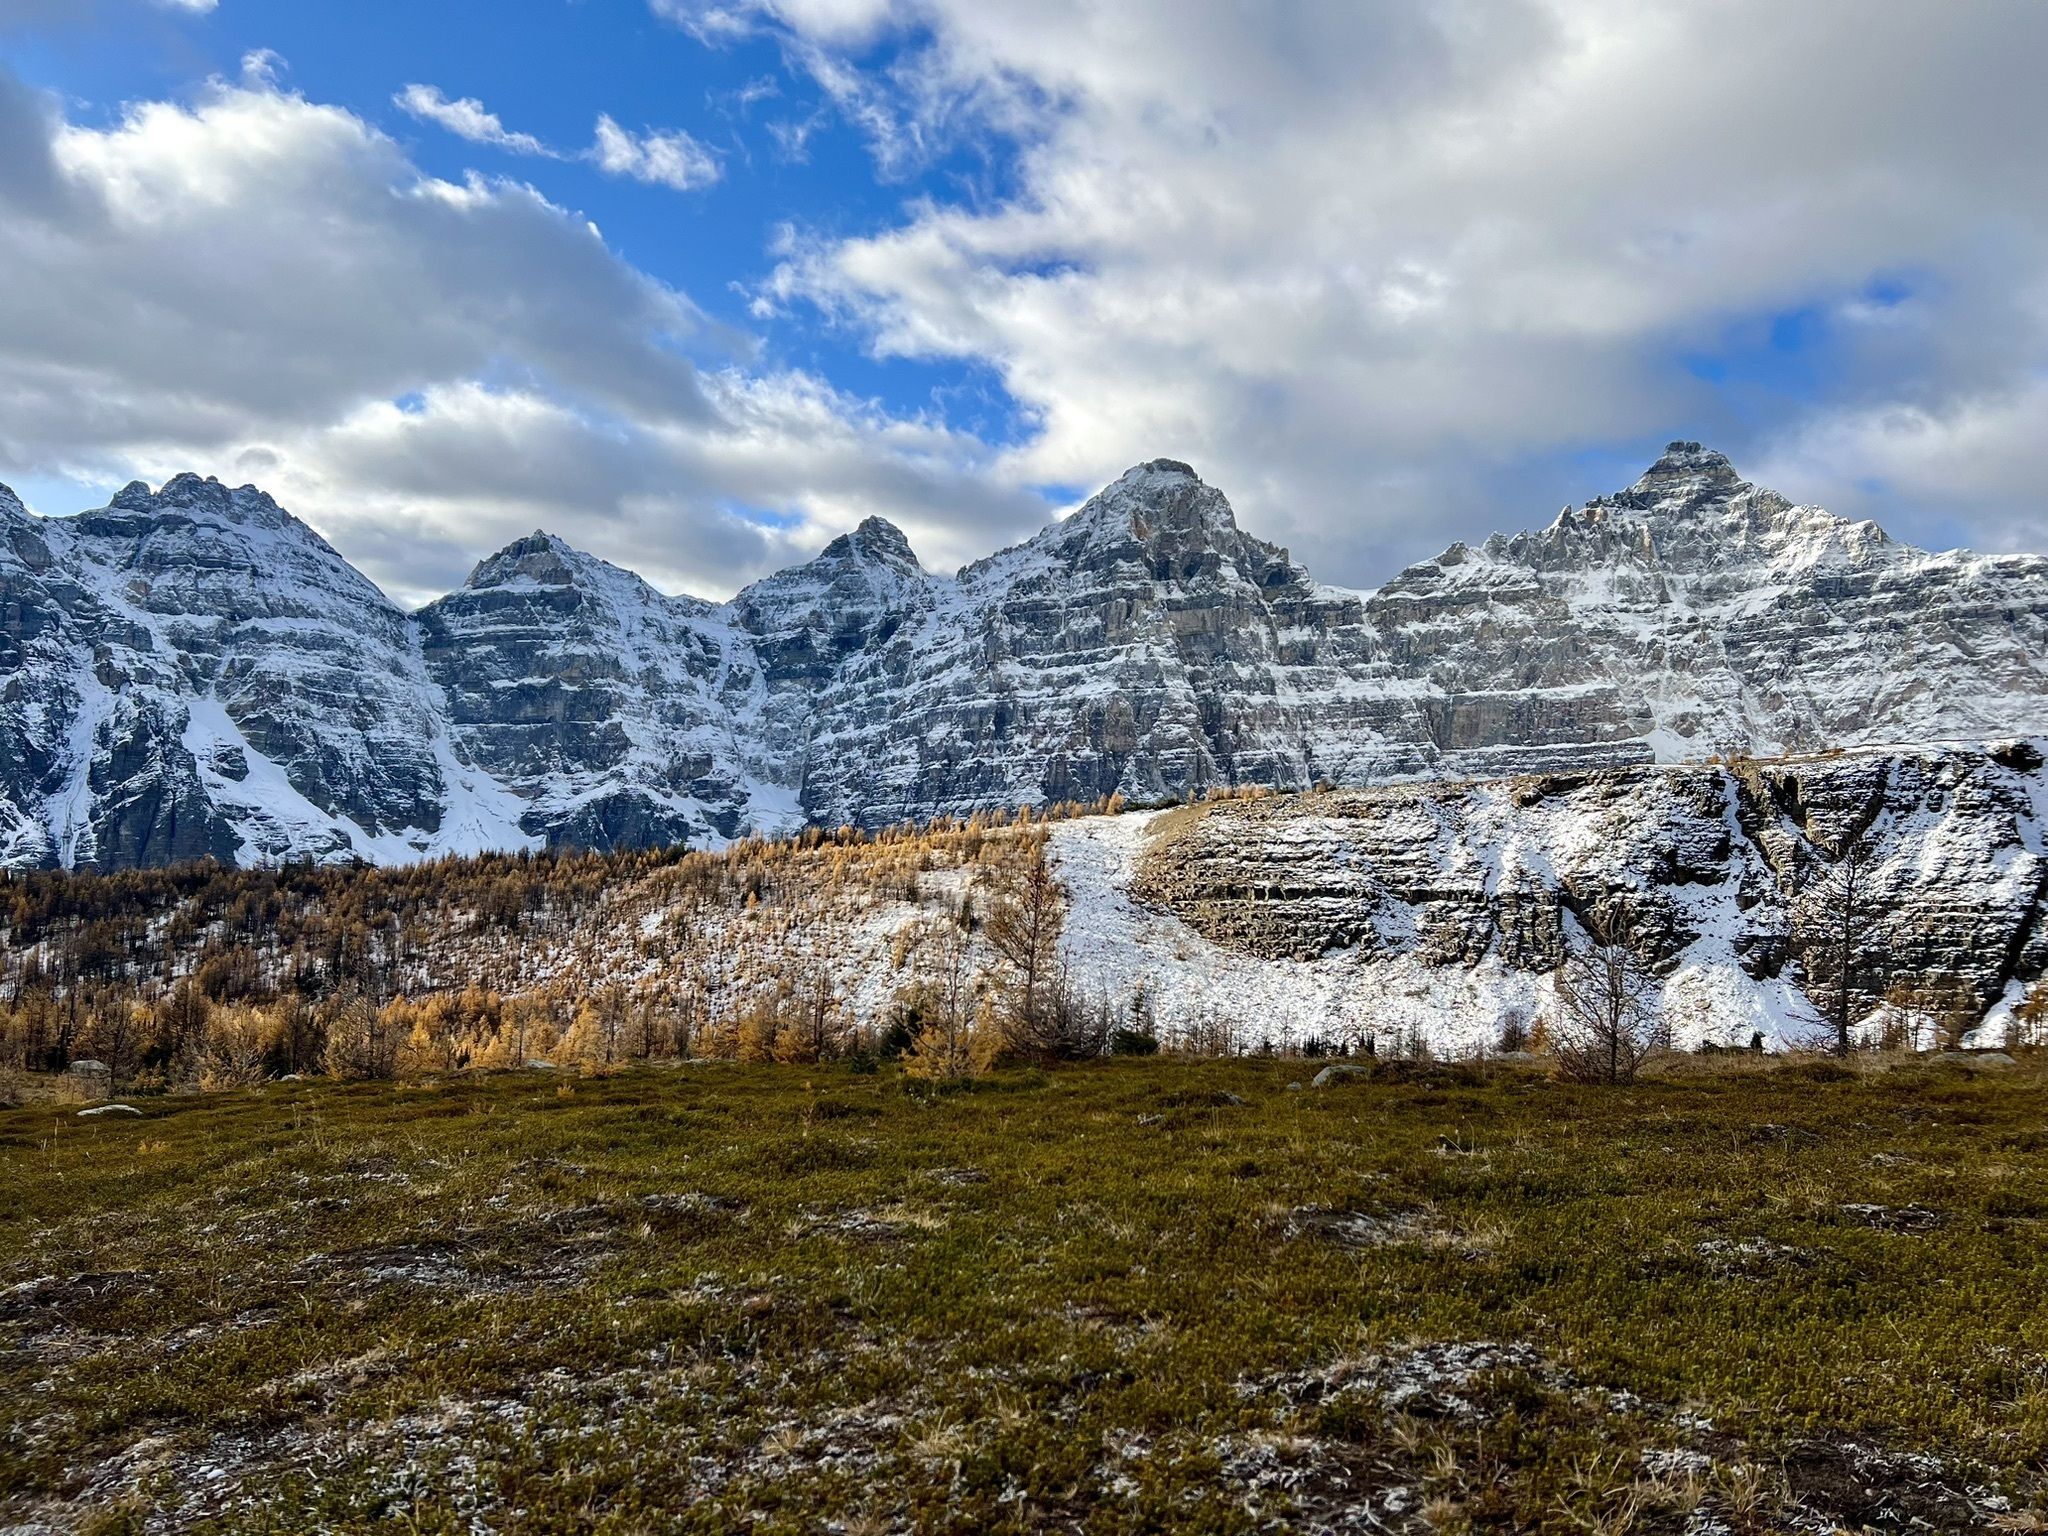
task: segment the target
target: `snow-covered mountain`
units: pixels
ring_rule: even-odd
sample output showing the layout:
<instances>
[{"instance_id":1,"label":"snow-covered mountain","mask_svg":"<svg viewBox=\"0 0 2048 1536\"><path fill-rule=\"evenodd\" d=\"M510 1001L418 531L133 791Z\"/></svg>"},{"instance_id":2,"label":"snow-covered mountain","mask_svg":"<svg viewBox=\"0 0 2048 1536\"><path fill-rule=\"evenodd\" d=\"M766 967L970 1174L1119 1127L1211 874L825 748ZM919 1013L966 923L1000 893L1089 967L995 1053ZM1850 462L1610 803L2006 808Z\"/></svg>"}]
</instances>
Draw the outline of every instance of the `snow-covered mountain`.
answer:
<instances>
[{"instance_id":1,"label":"snow-covered mountain","mask_svg":"<svg viewBox=\"0 0 2048 1536\"><path fill-rule=\"evenodd\" d=\"M418 631L425 667L444 698L450 733L463 760L483 767L518 800L525 835L596 847L712 842L793 818L794 798L752 773L751 733L743 723L758 717L765 698L751 636L735 628L725 611L694 598L663 596L638 577L538 532L481 562L461 589L420 611Z\"/></svg>"},{"instance_id":2,"label":"snow-covered mountain","mask_svg":"<svg viewBox=\"0 0 2048 1536\"><path fill-rule=\"evenodd\" d=\"M2048 710L2048 558L1929 553L1893 542L1873 522L1851 522L1742 481L1724 456L1693 443L1675 443L1628 491L1562 512L1547 529L1451 550L1403 573L1373 597L1367 616L1427 683L1431 741L1446 754L1514 761L1539 743L1603 742L1616 758L1682 761L1720 751L1772 752L1859 743L1964 740L2039 731Z\"/></svg>"},{"instance_id":3,"label":"snow-covered mountain","mask_svg":"<svg viewBox=\"0 0 2048 1536\"><path fill-rule=\"evenodd\" d=\"M129 866L208 856L247 863L298 856L401 860L437 850L497 846L518 835L518 803L454 755L444 702L426 674L411 622L317 535L260 492L183 474L155 493L135 482L102 510L67 519L36 520L0 488L0 581L6 618L0 737L4 742L4 861L10 865Z\"/></svg>"},{"instance_id":4,"label":"snow-covered mountain","mask_svg":"<svg viewBox=\"0 0 2048 1536\"><path fill-rule=\"evenodd\" d=\"M924 572L900 531L878 518L721 605L668 595L541 532L483 560L460 590L407 617L313 532L259 492L186 475L70 519L40 519L0 492L0 864L111 867L208 856L247 863L301 856L389 861L553 841L595 846L716 841L809 823L868 823L1121 792L1143 802L1244 782L1284 787L1692 759L1723 752L2048 734L2048 558L1927 553L1742 481L1724 456L1677 442L1636 484L1532 531L1448 550L1367 594L1319 585L1283 551L1240 530L1225 496L1170 459L1137 466L1070 517L950 577Z\"/></svg>"}]
</instances>

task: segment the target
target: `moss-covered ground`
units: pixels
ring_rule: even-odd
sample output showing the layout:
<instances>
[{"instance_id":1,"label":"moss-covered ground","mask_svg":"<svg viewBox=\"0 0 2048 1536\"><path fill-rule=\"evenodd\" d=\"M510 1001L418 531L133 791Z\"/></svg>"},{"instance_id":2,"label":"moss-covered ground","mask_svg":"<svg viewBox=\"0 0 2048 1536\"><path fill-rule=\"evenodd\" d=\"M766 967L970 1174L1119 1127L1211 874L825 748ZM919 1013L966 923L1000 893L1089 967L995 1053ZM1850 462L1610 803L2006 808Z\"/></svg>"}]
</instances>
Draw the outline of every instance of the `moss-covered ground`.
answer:
<instances>
[{"instance_id":1,"label":"moss-covered ground","mask_svg":"<svg viewBox=\"0 0 2048 1536\"><path fill-rule=\"evenodd\" d=\"M0 1113L0 1529L803 1531L2038 1530L2048 1445L2048 1074L2035 1065L1849 1072L1817 1063L1685 1071L1614 1089L1564 1087L1523 1068L1412 1067L1300 1089L1314 1063L1148 1061L1002 1074L962 1091L923 1095L889 1071L689 1065L578 1079L533 1071L406 1086L301 1082L215 1096L137 1100L138 1118L43 1105Z\"/></svg>"}]
</instances>

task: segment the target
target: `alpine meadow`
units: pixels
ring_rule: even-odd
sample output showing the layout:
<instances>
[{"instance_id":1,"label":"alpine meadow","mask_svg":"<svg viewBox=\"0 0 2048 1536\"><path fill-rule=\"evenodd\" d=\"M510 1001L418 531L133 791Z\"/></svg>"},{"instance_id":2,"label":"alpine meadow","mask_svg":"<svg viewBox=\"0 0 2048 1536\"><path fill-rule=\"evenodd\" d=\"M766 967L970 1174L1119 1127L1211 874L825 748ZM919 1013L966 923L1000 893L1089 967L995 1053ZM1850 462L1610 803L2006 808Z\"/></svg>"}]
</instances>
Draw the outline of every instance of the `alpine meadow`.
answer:
<instances>
[{"instance_id":1,"label":"alpine meadow","mask_svg":"<svg viewBox=\"0 0 2048 1536\"><path fill-rule=\"evenodd\" d=\"M1226 0L358 0L0 0L0 1536L226 1533L1105 1533L1756 1536L2048 1532L2048 188L2048 8L2002 5Z\"/></svg>"}]
</instances>

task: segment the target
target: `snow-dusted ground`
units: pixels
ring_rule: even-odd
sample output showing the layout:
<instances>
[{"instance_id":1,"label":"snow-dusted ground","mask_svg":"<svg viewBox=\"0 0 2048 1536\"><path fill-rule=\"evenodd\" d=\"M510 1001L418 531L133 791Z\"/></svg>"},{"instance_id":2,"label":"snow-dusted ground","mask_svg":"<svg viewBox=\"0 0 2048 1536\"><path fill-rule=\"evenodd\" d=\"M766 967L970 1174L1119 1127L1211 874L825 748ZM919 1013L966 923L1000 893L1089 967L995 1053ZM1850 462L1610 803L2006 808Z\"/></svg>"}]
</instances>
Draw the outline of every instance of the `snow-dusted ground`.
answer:
<instances>
[{"instance_id":1,"label":"snow-dusted ground","mask_svg":"<svg viewBox=\"0 0 2048 1536\"><path fill-rule=\"evenodd\" d=\"M1304 961L1261 959L1216 946L1177 918L1134 901L1129 891L1135 865L1158 812L1142 812L1061 822L1051 831L1050 852L1069 901L1063 940L1072 979L1090 999L1102 993L1127 1008L1141 991L1166 1038L1211 1038L1223 1030L1237 1049L1298 1044L1313 1038L1336 1044L1375 1036L1383 1049L1418 1035L1440 1054L1471 1054L1495 1044L1503 1014L1517 1006L1531 1017L1541 1000L1541 978L1504 967L1490 957L1476 967L1424 965L1410 955L1366 961L1351 949Z\"/></svg>"},{"instance_id":2,"label":"snow-dusted ground","mask_svg":"<svg viewBox=\"0 0 2048 1536\"><path fill-rule=\"evenodd\" d=\"M1235 1050L1319 1040L1332 1045L1373 1039L1381 1051L1424 1044L1436 1055L1465 1056L1494 1050L1511 1011L1530 1023L1552 998L1548 976L1505 966L1491 953L1474 965L1427 963L1411 950L1371 956L1354 947L1303 960L1260 958L1215 944L1176 917L1132 899L1132 875L1160 812L1143 812L1062 822L1051 831L1051 853L1069 900L1063 943L1072 978L1087 995L1128 1007L1141 992L1167 1039L1229 1040ZM1661 1009L1677 1046L1747 1045L1759 1034L1771 1049L1814 1041L1821 1023L1789 981L1751 979L1737 961L1732 942L1741 929L1732 891L1726 886L1699 886L1681 892L1694 907L1700 936L1661 984Z\"/></svg>"}]
</instances>

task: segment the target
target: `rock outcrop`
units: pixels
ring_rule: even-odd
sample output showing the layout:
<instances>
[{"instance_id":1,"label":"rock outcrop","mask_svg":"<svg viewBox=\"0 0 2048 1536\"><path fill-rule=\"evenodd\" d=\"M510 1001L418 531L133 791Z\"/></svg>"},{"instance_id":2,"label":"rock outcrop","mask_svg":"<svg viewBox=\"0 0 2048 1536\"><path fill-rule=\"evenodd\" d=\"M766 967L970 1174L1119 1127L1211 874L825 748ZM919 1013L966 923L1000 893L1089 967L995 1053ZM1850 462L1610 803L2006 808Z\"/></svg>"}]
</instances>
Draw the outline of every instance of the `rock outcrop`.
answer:
<instances>
[{"instance_id":1,"label":"rock outcrop","mask_svg":"<svg viewBox=\"0 0 2048 1536\"><path fill-rule=\"evenodd\" d=\"M2020 741L1985 748L1849 754L1683 767L1652 766L1220 801L1169 813L1135 863L1131 891L1217 945L1264 959L1309 961L1346 950L1362 965L1402 958L1430 967L1496 966L1508 972L1547 973L1587 926L1620 932L1649 973L1696 982L1696 1010L1741 1018L1713 993L1805 978L1797 937L1837 918L1840 896L1828 873L1856 837L1868 845L1867 877L1852 915L1858 957L1850 972L1860 1018L1890 999L1905 1012L1970 1029L2048 971L2048 781L2040 742Z\"/></svg>"}]
</instances>

